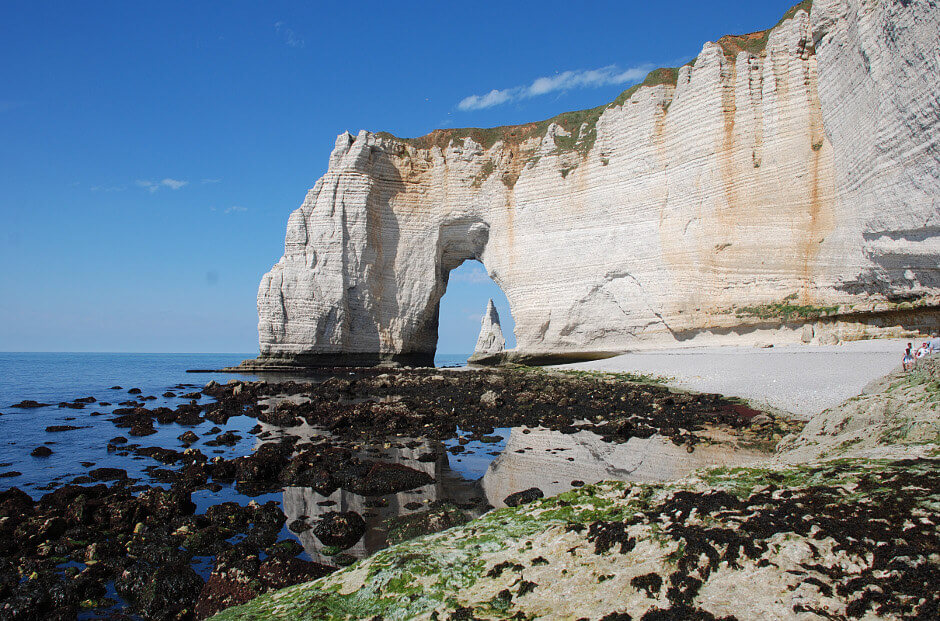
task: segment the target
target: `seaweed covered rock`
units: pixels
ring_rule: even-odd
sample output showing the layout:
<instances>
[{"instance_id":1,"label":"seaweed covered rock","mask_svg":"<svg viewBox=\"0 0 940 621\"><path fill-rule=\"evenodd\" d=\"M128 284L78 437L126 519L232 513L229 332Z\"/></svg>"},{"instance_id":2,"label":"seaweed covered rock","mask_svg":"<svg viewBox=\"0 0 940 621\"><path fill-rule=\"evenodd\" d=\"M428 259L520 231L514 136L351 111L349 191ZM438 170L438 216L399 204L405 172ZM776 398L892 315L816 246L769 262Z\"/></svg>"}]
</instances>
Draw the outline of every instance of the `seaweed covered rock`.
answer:
<instances>
[{"instance_id":1,"label":"seaweed covered rock","mask_svg":"<svg viewBox=\"0 0 940 621\"><path fill-rule=\"evenodd\" d=\"M413 541L405 541L319 581L286 589L221 613L218 618L326 619L339 618L544 618L681 619L826 617L831 618L938 618L940 595L932 586L940 580L940 513L940 463L932 458L890 462L851 460L793 467L717 469L671 484L601 483L582 487L535 504L496 510L471 523Z\"/></svg>"}]
</instances>

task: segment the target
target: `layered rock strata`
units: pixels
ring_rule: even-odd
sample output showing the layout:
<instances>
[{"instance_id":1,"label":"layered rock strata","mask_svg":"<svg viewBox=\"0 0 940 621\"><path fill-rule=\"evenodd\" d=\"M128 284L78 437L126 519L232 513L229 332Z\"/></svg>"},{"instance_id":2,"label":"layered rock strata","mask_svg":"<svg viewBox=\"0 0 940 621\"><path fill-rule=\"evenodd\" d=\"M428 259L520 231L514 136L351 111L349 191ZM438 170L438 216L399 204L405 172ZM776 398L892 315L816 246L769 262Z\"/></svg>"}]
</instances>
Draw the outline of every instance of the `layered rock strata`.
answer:
<instances>
[{"instance_id":1,"label":"layered rock strata","mask_svg":"<svg viewBox=\"0 0 940 621\"><path fill-rule=\"evenodd\" d=\"M771 31L708 42L694 61L675 70L658 70L610 104L537 123L492 129L438 130L416 140L363 131L338 136L327 171L289 219L283 257L261 281L258 299L261 364L371 363L391 359L414 364L430 364L436 347L439 306L451 270L466 260L478 260L506 294L515 323L518 356L532 359L572 359L631 349L685 344L865 337L876 331L916 331L937 323L940 312L940 48L940 8L932 1L819 0L798 5Z\"/></svg>"}]
</instances>

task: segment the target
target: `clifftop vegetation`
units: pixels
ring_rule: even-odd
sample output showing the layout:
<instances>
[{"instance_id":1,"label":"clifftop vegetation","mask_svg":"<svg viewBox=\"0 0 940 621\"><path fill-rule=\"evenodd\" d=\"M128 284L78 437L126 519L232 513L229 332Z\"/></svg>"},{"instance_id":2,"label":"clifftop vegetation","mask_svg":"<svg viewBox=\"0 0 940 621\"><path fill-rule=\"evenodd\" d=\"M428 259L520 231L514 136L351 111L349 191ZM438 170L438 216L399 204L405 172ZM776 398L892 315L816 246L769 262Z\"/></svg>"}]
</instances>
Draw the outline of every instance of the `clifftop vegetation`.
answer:
<instances>
[{"instance_id":1,"label":"clifftop vegetation","mask_svg":"<svg viewBox=\"0 0 940 621\"><path fill-rule=\"evenodd\" d=\"M536 122L487 128L457 128L437 129L423 136L412 138L401 138L387 132L377 132L377 136L407 144L419 149L429 149L433 147L445 149L454 141L470 138L487 150L500 141L511 149L532 138L541 139L546 135L549 126L554 123L565 129L571 136L556 136L556 144L561 151L579 151L584 156L591 150L596 139L596 122L607 109L624 105L640 88L667 85L676 86L680 67L665 67L652 70L644 80L623 91L613 101L594 108L567 112ZM804 0L788 10L773 28L742 35L726 35L717 40L728 58L732 58L742 51L758 56L765 51L770 32L801 10L810 12L813 0ZM695 65L693 59L687 65Z\"/></svg>"}]
</instances>

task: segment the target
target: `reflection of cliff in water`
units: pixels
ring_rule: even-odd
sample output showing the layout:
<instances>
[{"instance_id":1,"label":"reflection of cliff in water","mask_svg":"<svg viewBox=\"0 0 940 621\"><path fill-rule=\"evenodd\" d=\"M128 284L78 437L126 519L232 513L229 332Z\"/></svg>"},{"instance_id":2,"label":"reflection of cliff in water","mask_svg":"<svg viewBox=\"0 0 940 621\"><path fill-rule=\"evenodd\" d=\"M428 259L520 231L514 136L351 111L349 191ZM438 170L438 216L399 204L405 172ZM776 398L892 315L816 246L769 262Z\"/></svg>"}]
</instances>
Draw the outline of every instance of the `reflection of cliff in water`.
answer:
<instances>
[{"instance_id":1,"label":"reflection of cliff in water","mask_svg":"<svg viewBox=\"0 0 940 621\"><path fill-rule=\"evenodd\" d=\"M505 506L503 500L510 494L537 486L548 497L569 490L573 481L592 483L604 480L647 482L664 481L682 477L696 469L709 466L751 464L766 459L766 455L756 451L732 447L727 444L700 444L690 454L684 446L676 446L667 438L655 436L645 439L635 437L622 444L606 442L599 435L586 431L568 434L542 429L513 428L505 449L490 465L482 480L482 485L489 503L496 507Z\"/></svg>"},{"instance_id":2,"label":"reflection of cliff in water","mask_svg":"<svg viewBox=\"0 0 940 621\"><path fill-rule=\"evenodd\" d=\"M359 558L364 558L387 546L386 521L392 518L422 511L428 503L438 500L449 500L459 505L469 504L476 498L475 509L464 509L468 515L475 518L482 514L485 503L481 501L483 494L480 481L468 481L450 469L447 455L441 442L403 438L395 438L393 442L377 444L370 448L382 451L365 453L363 457L390 463L398 463L425 472L434 478L434 483L416 489L380 497L365 497L340 489L327 496L321 495L311 488L291 487L284 488L282 509L287 517L287 524L301 518L313 527L321 515L331 511L354 511L360 514L367 524L367 532L356 544L344 552ZM310 529L295 535L313 561L331 564L331 559L320 552L324 546ZM306 426L290 428L290 434L308 438L325 434ZM439 457L433 462L418 462L417 457L433 452ZM419 507L406 508L411 503L419 503ZM386 506L368 506L382 503Z\"/></svg>"}]
</instances>

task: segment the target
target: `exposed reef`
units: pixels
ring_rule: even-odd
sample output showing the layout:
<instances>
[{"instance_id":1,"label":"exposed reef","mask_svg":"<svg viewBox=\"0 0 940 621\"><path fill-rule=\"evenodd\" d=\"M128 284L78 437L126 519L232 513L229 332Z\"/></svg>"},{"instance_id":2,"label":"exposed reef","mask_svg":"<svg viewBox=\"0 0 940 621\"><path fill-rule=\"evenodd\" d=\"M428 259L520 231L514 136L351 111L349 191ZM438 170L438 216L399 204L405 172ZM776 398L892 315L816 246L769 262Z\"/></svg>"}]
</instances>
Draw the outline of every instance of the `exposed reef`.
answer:
<instances>
[{"instance_id":1,"label":"exposed reef","mask_svg":"<svg viewBox=\"0 0 940 621\"><path fill-rule=\"evenodd\" d=\"M710 468L668 483L600 482L543 499L541 488L531 488L505 498L507 508L497 509L468 524L391 547L354 566L314 582L285 589L224 612L217 619L488 619L745 619L934 619L940 616L940 594L933 586L940 578L940 438L936 416L940 413L940 356L922 360L916 373L893 373L861 396L818 415L779 444L776 465ZM757 429L774 422L761 413L749 421Z\"/></svg>"}]
</instances>

